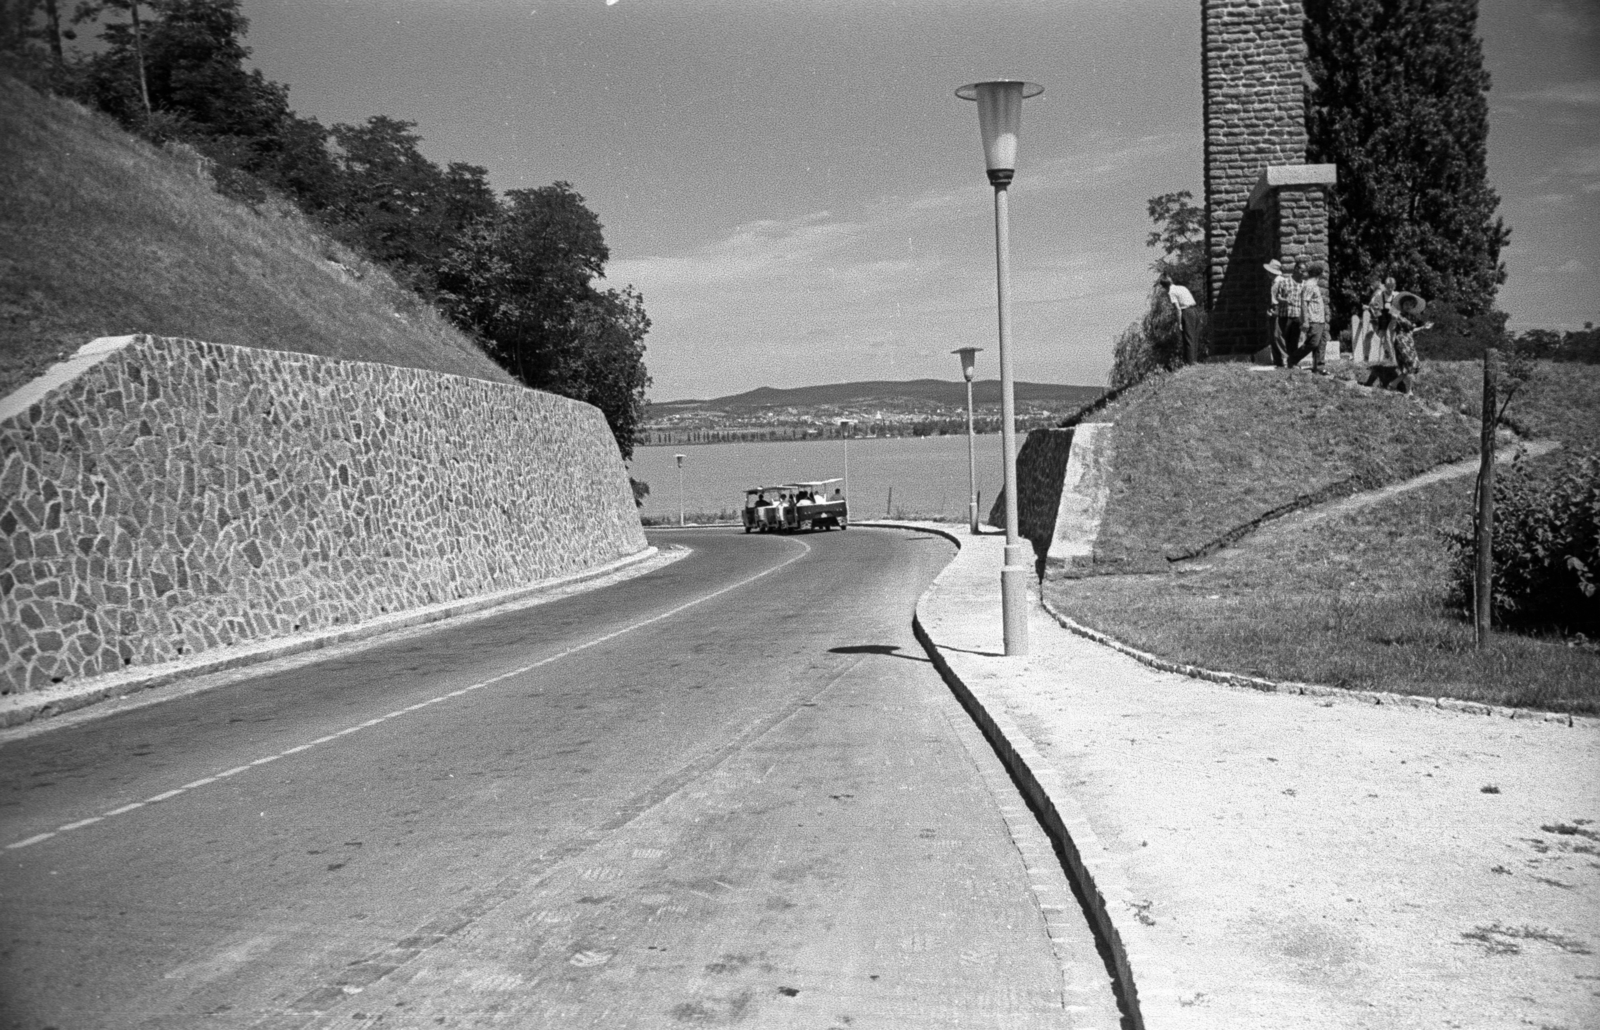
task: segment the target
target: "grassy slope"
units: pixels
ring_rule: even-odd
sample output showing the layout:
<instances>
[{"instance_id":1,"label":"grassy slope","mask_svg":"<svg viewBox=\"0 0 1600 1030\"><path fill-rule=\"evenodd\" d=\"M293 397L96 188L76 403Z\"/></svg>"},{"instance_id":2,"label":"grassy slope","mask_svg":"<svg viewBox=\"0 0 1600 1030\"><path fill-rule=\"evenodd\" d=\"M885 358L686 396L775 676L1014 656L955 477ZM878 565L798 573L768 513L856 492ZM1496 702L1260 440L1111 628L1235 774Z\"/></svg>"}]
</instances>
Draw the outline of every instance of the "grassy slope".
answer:
<instances>
[{"instance_id":1,"label":"grassy slope","mask_svg":"<svg viewBox=\"0 0 1600 1030\"><path fill-rule=\"evenodd\" d=\"M1394 482L1475 452L1477 430L1466 417L1420 405L1391 393L1352 388L1348 383L1298 372L1256 371L1239 362L1197 366L1147 380L1107 407L1095 420L1114 422L1114 477L1094 558L1100 571L1152 570L1166 566L1165 558L1189 554L1256 518L1308 494L1348 483L1348 491Z\"/></svg>"},{"instance_id":2,"label":"grassy slope","mask_svg":"<svg viewBox=\"0 0 1600 1030\"><path fill-rule=\"evenodd\" d=\"M1600 653L1567 642L1497 633L1488 649L1474 649L1470 625L1447 605L1448 550L1441 531L1470 526L1473 482L1470 476L1398 496L1380 504L1309 524L1285 518L1204 560L1181 563L1163 574L1051 580L1046 593L1073 617L1147 650L1212 668L1278 678L1565 711L1600 713ZM1600 445L1600 367L1546 364L1512 404L1511 414L1536 435L1561 440L1564 451ZM1430 363L1418 383L1422 396L1476 413L1481 370L1473 363ZM1210 497L1197 508L1221 508L1226 498ZM1539 461L1548 466L1563 459L1559 452ZM1138 477L1140 470L1123 465L1121 473ZM1341 432L1359 433L1359 425L1345 425Z\"/></svg>"},{"instance_id":3,"label":"grassy slope","mask_svg":"<svg viewBox=\"0 0 1600 1030\"><path fill-rule=\"evenodd\" d=\"M93 337L143 332L428 369L503 382L512 381L483 351L383 274L315 230L294 210L254 210L213 193L200 163L191 156L158 150L122 131L109 120L0 76L0 304L0 394L8 393Z\"/></svg>"}]
</instances>

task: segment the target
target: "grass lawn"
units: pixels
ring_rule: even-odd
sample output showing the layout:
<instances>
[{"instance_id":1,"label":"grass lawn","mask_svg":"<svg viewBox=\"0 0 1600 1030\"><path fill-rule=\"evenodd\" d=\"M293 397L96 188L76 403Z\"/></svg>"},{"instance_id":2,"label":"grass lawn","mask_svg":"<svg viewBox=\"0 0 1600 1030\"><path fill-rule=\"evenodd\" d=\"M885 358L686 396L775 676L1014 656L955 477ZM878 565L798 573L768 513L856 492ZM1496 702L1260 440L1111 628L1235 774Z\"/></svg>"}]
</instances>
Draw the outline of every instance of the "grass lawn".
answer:
<instances>
[{"instance_id":1,"label":"grass lawn","mask_svg":"<svg viewBox=\"0 0 1600 1030\"><path fill-rule=\"evenodd\" d=\"M1107 407L1095 420L1113 422L1113 477L1090 572L1156 571L1173 560L1198 553L1253 520L1310 496L1338 496L1403 480L1442 463L1474 454L1477 428L1467 416L1441 406L1420 404L1395 394L1356 388L1340 379L1315 377L1304 371L1256 370L1241 363L1219 363L1150 378Z\"/></svg>"},{"instance_id":2,"label":"grass lawn","mask_svg":"<svg viewBox=\"0 0 1600 1030\"><path fill-rule=\"evenodd\" d=\"M149 333L418 368L508 383L512 380L476 345L382 271L325 236L287 205L264 204L259 211L216 194L196 154L159 150L123 131L107 118L66 101L45 96L0 73L0 301L0 395L9 393L97 336Z\"/></svg>"},{"instance_id":3,"label":"grass lawn","mask_svg":"<svg viewBox=\"0 0 1600 1030\"><path fill-rule=\"evenodd\" d=\"M1159 573L1048 579L1045 596L1075 619L1152 653L1210 668L1272 678L1600 715L1600 651L1593 643L1496 633L1489 648L1474 649L1470 624L1447 604L1448 549L1442 533L1470 525L1474 478L1465 476L1341 513L1336 505L1275 520L1207 558L1171 563ZM1563 441L1563 452L1600 443L1600 367L1547 364L1513 403L1512 414L1533 433ZM1459 410L1476 411L1482 370L1472 363L1432 363L1418 384L1421 398ZM1124 463L1129 456L1118 448L1118 476L1150 475ZM1223 507L1225 498L1209 498L1191 510L1210 512ZM1565 459L1560 450L1536 463L1550 468ZM1359 436L1363 426L1351 423L1341 431Z\"/></svg>"}]
</instances>

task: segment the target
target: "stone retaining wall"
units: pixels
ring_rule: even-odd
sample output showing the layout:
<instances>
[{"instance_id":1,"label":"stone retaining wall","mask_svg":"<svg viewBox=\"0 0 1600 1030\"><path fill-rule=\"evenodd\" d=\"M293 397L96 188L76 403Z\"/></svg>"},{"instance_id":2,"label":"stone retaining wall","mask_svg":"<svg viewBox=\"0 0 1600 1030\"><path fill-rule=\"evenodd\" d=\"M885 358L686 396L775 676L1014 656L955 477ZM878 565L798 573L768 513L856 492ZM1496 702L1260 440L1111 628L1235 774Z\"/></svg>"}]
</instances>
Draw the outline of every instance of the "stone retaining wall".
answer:
<instances>
[{"instance_id":1,"label":"stone retaining wall","mask_svg":"<svg viewBox=\"0 0 1600 1030\"><path fill-rule=\"evenodd\" d=\"M16 692L234 644L351 623L440 601L502 590L608 562L646 547L620 455L601 413L589 405L523 388L411 369L140 335L95 342L76 359L0 403L0 693Z\"/></svg>"},{"instance_id":2,"label":"stone retaining wall","mask_svg":"<svg viewBox=\"0 0 1600 1030\"><path fill-rule=\"evenodd\" d=\"M1074 438L1074 428L1046 428L1030 431L1017 453L1018 513L1018 534L1033 544L1037 561L1043 562L1054 537L1064 478ZM1005 526L1005 493L1003 489L997 493L987 523L997 529Z\"/></svg>"}]
</instances>

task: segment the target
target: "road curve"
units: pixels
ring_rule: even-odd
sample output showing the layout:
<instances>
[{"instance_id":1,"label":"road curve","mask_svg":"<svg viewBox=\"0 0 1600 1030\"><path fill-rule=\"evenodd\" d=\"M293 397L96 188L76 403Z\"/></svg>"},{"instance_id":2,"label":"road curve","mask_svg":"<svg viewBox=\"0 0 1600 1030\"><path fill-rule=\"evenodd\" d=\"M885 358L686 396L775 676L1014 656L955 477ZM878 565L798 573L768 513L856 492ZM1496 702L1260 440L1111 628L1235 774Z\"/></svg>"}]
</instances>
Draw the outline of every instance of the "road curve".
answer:
<instances>
[{"instance_id":1,"label":"road curve","mask_svg":"<svg viewBox=\"0 0 1600 1030\"><path fill-rule=\"evenodd\" d=\"M855 530L799 538L719 531L662 534L656 542L690 545L689 558L623 583L0 745L0 1027L643 1027L743 1022L763 1026L1116 1026L1094 943L1049 936L1036 892L1050 872L1024 860L1031 839L1008 782L911 637L910 608L951 552L949 543L924 533Z\"/></svg>"}]
</instances>

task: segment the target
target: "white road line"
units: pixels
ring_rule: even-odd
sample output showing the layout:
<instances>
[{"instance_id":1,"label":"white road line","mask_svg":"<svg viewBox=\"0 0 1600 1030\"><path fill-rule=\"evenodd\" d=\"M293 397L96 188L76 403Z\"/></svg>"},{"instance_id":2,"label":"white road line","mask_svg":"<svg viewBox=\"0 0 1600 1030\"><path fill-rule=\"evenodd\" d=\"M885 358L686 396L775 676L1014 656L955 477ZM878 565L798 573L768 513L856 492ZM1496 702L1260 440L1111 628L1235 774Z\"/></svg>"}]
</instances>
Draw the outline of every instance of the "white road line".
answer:
<instances>
[{"instance_id":1,"label":"white road line","mask_svg":"<svg viewBox=\"0 0 1600 1030\"><path fill-rule=\"evenodd\" d=\"M15 849L29 846L36 843L49 839L55 836L55 832L46 832L6 846L7 850Z\"/></svg>"},{"instance_id":2,"label":"white road line","mask_svg":"<svg viewBox=\"0 0 1600 1030\"><path fill-rule=\"evenodd\" d=\"M126 813L238 774L250 769L309 749L314 746L332 741L407 713L440 703L524 674L663 620L752 583L784 568L808 554L812 548L803 541L794 540L803 549L791 558L762 572L651 617L579 644L547 657L482 681L358 724L211 776L205 777L141 801L125 805L102 814L58 827L55 831L43 833L6 845L5 850L20 849L50 839L58 834L100 822L106 818Z\"/></svg>"}]
</instances>

